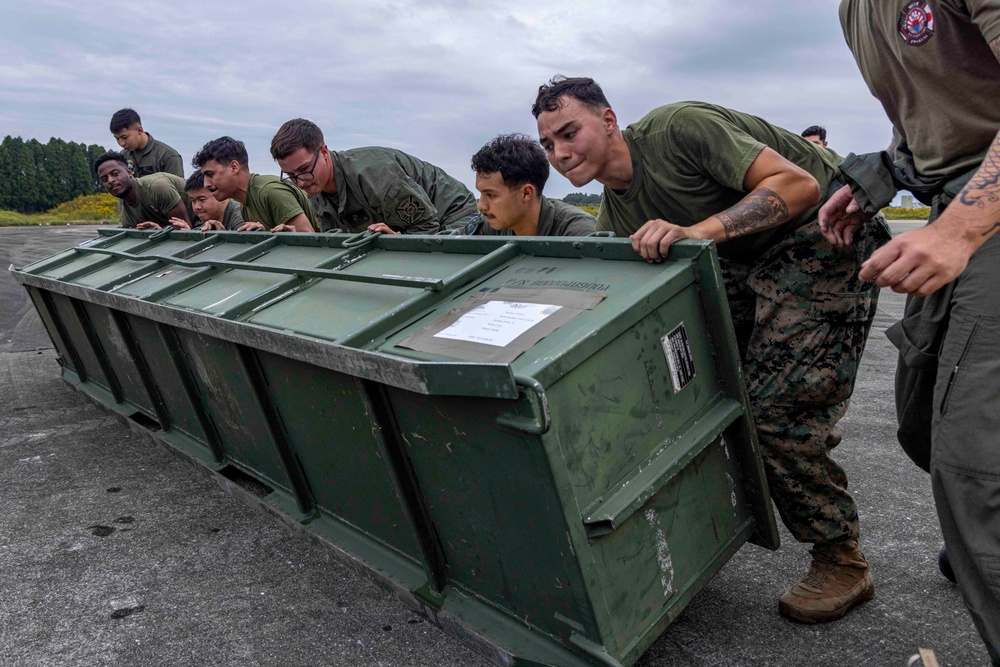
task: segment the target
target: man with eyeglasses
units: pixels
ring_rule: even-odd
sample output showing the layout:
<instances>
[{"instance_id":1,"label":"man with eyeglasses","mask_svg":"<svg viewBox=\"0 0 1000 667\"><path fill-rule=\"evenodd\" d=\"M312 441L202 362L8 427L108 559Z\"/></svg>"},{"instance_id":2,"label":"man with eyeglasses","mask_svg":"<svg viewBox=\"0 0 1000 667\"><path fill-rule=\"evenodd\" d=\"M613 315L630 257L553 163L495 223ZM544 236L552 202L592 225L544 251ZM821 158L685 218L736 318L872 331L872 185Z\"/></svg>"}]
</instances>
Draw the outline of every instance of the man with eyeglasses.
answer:
<instances>
[{"instance_id":1,"label":"man with eyeglasses","mask_svg":"<svg viewBox=\"0 0 1000 667\"><path fill-rule=\"evenodd\" d=\"M329 151L319 126L305 119L293 119L283 124L272 140L271 153L287 178L308 193L321 231L342 230L350 232L377 231L387 233L434 234L449 226L463 225L478 213L475 197L465 186L438 167L395 149L380 147L357 148L343 151Z\"/></svg>"},{"instance_id":2,"label":"man with eyeglasses","mask_svg":"<svg viewBox=\"0 0 1000 667\"><path fill-rule=\"evenodd\" d=\"M305 193L298 188L282 181L279 177L251 173L248 164L248 154L243 142L226 136L207 142L193 159L193 165L201 170L205 186L217 200L234 199L242 204L242 215L245 221L236 231L262 231L281 232L285 231L308 232L318 231L314 215Z\"/></svg>"}]
</instances>

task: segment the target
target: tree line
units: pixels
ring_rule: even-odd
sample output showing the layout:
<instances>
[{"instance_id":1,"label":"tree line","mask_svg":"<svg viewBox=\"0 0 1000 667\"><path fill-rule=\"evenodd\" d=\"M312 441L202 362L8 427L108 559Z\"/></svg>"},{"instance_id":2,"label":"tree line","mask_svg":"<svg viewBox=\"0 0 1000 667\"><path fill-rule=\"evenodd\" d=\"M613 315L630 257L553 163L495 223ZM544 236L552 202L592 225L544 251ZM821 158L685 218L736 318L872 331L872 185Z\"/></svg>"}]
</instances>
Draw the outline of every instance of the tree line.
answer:
<instances>
[{"instance_id":1,"label":"tree line","mask_svg":"<svg viewBox=\"0 0 1000 667\"><path fill-rule=\"evenodd\" d=\"M104 190L94 174L93 162L107 150L99 145L88 145L51 138L46 145L35 139L25 141L19 137L15 138L7 135L0 144L0 209L29 213L45 212L59 204L81 195L90 195Z\"/></svg>"},{"instance_id":2,"label":"tree line","mask_svg":"<svg viewBox=\"0 0 1000 667\"><path fill-rule=\"evenodd\" d=\"M562 199L566 203L571 204L576 206L589 204L598 205L601 203L601 194L587 194L578 192L567 195Z\"/></svg>"}]
</instances>

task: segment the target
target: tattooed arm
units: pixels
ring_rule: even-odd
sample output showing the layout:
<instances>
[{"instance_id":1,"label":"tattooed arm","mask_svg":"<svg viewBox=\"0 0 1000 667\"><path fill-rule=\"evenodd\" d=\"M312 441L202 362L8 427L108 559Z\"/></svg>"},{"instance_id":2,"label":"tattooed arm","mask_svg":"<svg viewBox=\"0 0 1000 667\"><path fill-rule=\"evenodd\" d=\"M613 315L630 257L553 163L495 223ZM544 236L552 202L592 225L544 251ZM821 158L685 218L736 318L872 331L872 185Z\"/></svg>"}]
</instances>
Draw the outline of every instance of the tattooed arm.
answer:
<instances>
[{"instance_id":1,"label":"tattooed arm","mask_svg":"<svg viewBox=\"0 0 1000 667\"><path fill-rule=\"evenodd\" d=\"M672 243L683 238L704 239L722 243L730 239L755 233L784 223L819 202L820 195L818 183L810 174L787 160L770 148L765 148L752 163L744 176L743 187L748 194L733 206L703 221L689 227L680 227L662 219L650 220L630 237L634 249L648 261L659 262L665 257Z\"/></svg>"},{"instance_id":2,"label":"tattooed arm","mask_svg":"<svg viewBox=\"0 0 1000 667\"><path fill-rule=\"evenodd\" d=\"M994 139L979 169L965 187L935 222L922 228L900 235L874 253L863 266L859 276L864 280L874 280L879 286L892 288L895 292L926 296L958 277L964 270L971 255L985 242L1000 231L1000 133ZM1000 62L1000 37L989 43L994 54Z\"/></svg>"}]
</instances>

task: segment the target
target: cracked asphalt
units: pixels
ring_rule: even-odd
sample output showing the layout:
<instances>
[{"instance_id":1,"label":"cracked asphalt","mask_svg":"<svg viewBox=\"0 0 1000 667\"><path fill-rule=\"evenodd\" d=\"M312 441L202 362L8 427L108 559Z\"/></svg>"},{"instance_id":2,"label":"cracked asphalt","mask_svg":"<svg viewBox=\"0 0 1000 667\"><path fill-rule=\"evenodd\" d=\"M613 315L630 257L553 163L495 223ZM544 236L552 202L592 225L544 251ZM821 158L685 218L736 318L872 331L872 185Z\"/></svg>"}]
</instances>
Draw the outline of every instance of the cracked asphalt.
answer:
<instances>
[{"instance_id":1,"label":"cracked asphalt","mask_svg":"<svg viewBox=\"0 0 1000 667\"><path fill-rule=\"evenodd\" d=\"M181 665L432 665L479 666L488 661L407 609L390 594L344 567L321 545L288 531L271 517L246 506L175 457L134 433L63 383L51 343L22 288L3 270L0 282L0 666ZM861 513L862 547L873 565L877 597L838 622L824 626L798 625L777 614L777 597L808 568L808 550L783 531L779 552L745 546L637 663L643 667L772 665L799 666L903 665L919 646L934 648L942 666L988 665L987 655L954 586L937 573L936 557L941 541L927 475L912 465L896 444L892 384L896 353L882 332L901 315L903 298L884 291L849 412L842 423L845 439L835 454L847 471ZM0 228L0 263L21 266L94 236L93 227Z\"/></svg>"}]
</instances>

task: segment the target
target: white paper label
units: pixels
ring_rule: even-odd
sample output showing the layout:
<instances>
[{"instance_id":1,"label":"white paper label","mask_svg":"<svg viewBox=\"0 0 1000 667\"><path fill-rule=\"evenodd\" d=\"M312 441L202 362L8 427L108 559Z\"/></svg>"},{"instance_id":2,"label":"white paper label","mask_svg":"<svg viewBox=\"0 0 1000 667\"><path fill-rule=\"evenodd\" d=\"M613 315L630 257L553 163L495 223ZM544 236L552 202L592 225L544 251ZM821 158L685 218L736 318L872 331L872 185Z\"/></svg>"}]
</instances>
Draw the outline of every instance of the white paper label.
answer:
<instances>
[{"instance_id":1,"label":"white paper label","mask_svg":"<svg viewBox=\"0 0 1000 667\"><path fill-rule=\"evenodd\" d=\"M490 301L467 312L451 325L434 335L435 338L441 338L465 341L500 347L506 346L561 307L557 305L528 303L505 301Z\"/></svg>"}]
</instances>

